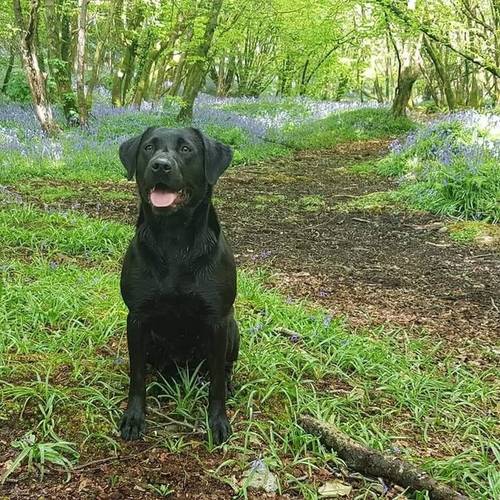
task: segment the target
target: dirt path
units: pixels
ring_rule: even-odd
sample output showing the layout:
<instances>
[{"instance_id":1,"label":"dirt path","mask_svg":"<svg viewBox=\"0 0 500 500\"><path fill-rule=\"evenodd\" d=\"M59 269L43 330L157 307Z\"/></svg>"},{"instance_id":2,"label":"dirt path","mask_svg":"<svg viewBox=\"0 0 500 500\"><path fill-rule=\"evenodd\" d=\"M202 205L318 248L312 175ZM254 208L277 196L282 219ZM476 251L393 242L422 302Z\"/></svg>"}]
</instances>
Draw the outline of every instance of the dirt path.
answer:
<instances>
[{"instance_id":1,"label":"dirt path","mask_svg":"<svg viewBox=\"0 0 500 500\"><path fill-rule=\"evenodd\" d=\"M375 141L346 145L327 152L301 152L291 160L282 160L234 173L225 177L218 192L221 217L242 262L268 265L277 273L273 283L292 297L301 296L321 303L337 314L346 315L354 326L387 323L413 329L423 327L438 339L443 340L462 360L477 359L491 355L499 336L500 276L500 252L462 246L453 243L443 229L443 221L434 215L385 210L377 212L359 211L340 213L335 206L358 195L394 188L391 180L349 174L345 167L362 159L378 157L387 150L387 142Z\"/></svg>"},{"instance_id":2,"label":"dirt path","mask_svg":"<svg viewBox=\"0 0 500 500\"><path fill-rule=\"evenodd\" d=\"M443 230L443 221L437 216L386 209L378 212L358 211L343 213L338 210L338 204L367 193L395 188L390 179L356 175L344 167L386 154L389 142L380 140L345 144L331 150L316 152L307 151L298 153L293 157L229 171L221 180L216 193L216 201L221 218L241 266L268 266L273 272L273 284L292 297L305 297L329 308L334 314L345 315L354 327L378 324L402 326L419 334L423 327L435 338L446 342L446 352L453 351L461 360L476 363L495 355L495 347L500 331L500 251L461 246L452 242ZM92 190L85 186L71 185L81 190L81 195L62 205L84 210L92 215L134 222L136 214L132 184L129 199L107 202L102 199L103 188L111 191L117 187L110 183Z\"/></svg>"}]
</instances>

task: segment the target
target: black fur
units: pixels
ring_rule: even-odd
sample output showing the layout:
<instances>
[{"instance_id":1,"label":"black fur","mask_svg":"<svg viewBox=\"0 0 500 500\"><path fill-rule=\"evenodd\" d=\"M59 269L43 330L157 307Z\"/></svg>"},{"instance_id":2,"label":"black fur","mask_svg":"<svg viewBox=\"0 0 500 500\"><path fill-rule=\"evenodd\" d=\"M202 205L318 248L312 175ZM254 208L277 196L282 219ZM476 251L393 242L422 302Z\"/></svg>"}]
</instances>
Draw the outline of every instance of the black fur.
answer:
<instances>
[{"instance_id":1,"label":"black fur","mask_svg":"<svg viewBox=\"0 0 500 500\"><path fill-rule=\"evenodd\" d=\"M127 141L120 146L120 158L127 170L129 180L135 175L140 197L139 216L135 235L126 253L121 274L121 294L128 308L127 333L130 363L130 382L128 406L119 425L123 439L137 439L144 430L145 408L145 384L146 362L150 363L164 374L174 374L178 366L197 367L202 361L208 370L210 379L209 400L209 423L215 444L227 440L231 432L225 405L226 392L231 385L232 367L238 356L239 342L238 328L233 315L233 305L236 294L236 270L232 252L224 236L211 200L213 186L230 163L232 156L230 148L205 136L196 129L148 128L143 134ZM176 206L156 207L151 203L150 192L157 184L173 192L184 192L183 202ZM168 165L165 171L157 165Z\"/></svg>"}]
</instances>

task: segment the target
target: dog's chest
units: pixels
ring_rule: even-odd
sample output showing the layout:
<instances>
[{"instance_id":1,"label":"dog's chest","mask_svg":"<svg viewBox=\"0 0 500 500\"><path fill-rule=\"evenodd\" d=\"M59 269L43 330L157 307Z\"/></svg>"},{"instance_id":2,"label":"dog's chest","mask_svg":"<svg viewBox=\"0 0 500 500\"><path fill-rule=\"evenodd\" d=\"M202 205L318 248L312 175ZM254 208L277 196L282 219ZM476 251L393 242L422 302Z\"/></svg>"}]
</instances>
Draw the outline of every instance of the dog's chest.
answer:
<instances>
[{"instance_id":1,"label":"dog's chest","mask_svg":"<svg viewBox=\"0 0 500 500\"><path fill-rule=\"evenodd\" d=\"M198 294L197 280L195 274L191 271L182 267L175 267L177 266L159 271L153 272L152 283L155 295L162 300L171 300L177 297L182 297L186 299Z\"/></svg>"},{"instance_id":2,"label":"dog's chest","mask_svg":"<svg viewBox=\"0 0 500 500\"><path fill-rule=\"evenodd\" d=\"M207 310L206 303L200 295L194 292L188 293L163 293L151 298L148 308L155 316L160 316L165 317L172 321L179 320L186 323L201 317L206 314Z\"/></svg>"}]
</instances>

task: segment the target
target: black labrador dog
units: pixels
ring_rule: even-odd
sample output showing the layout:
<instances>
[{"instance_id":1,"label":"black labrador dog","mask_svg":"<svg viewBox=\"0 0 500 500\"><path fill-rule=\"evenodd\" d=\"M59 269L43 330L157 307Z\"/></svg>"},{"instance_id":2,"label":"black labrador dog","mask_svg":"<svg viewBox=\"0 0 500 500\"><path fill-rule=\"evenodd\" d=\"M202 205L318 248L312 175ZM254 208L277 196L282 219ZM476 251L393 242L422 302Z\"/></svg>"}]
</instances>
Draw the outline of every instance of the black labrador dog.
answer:
<instances>
[{"instance_id":1,"label":"black labrador dog","mask_svg":"<svg viewBox=\"0 0 500 500\"><path fill-rule=\"evenodd\" d=\"M127 440L137 439L144 430L145 416L145 379L147 362L165 376L175 376L179 366L195 367L201 365L208 369L210 382L208 414L213 440L217 445L224 442L231 432L225 406L226 394L231 391L231 374L239 349L239 332L232 312L236 293L236 272L233 254L224 236L211 200L214 184L231 162L232 152L230 148L206 136L196 129L149 128L141 135L128 140L119 147L119 156L127 170L129 181L135 176L140 197L139 215L135 234L125 255L121 277L121 294L128 308L127 335L130 365L130 382L127 408L120 423L121 436Z\"/></svg>"}]
</instances>

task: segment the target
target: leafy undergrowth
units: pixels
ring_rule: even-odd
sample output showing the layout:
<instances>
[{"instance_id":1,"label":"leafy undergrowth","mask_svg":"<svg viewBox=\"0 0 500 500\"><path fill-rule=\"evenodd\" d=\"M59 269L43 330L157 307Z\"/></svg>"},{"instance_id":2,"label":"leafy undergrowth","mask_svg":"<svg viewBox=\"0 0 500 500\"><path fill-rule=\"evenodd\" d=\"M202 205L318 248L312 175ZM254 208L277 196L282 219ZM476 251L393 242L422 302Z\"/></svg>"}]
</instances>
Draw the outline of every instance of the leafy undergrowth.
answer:
<instances>
[{"instance_id":1,"label":"leafy undergrowth","mask_svg":"<svg viewBox=\"0 0 500 500\"><path fill-rule=\"evenodd\" d=\"M110 180L118 181L124 177L124 171L117 154L119 144L129 137L139 134L148 126L176 127L182 124L176 123L171 110L156 111L118 110L107 110L93 118L92 125L89 130L65 129L56 140L43 137L33 128L33 120L29 121L26 110L13 110L10 114L0 108L12 124L8 129L0 127L0 184L20 183L30 178L88 182ZM405 119L393 120L385 109L357 109L344 111L340 109L324 120L311 121L305 126L302 121L293 122L295 114L287 114L287 121L282 123L271 105L261 108L263 126L252 117L260 103L218 106L229 111L201 106L194 124L211 136L233 147L234 152L233 163L235 167L268 159L291 155L295 149L326 147L355 139L395 136L412 128L411 122ZM276 120L275 126L268 125L269 120ZM297 103L289 109L301 109ZM240 115L245 109L251 116ZM238 109L237 113L231 110L234 106Z\"/></svg>"},{"instance_id":2,"label":"leafy undergrowth","mask_svg":"<svg viewBox=\"0 0 500 500\"><path fill-rule=\"evenodd\" d=\"M243 270L240 274L237 313L242 335L241 357L236 370L236 392L229 404L234 433L229 442L214 452L221 454L218 469L206 472L245 493L245 482L240 482L251 461L261 457L278 477L281 492L296 492L307 498L316 498L318 484L314 473L328 465L340 466L340 461L297 425L297 415L306 413L335 423L356 440L409 459L475 498L498 498L499 478L494 461L499 456L495 441L495 408L499 408L494 369L472 371L435 355L441 346L407 336L404 331L383 329L350 332L342 321L304 303L291 303L265 286L267 276ZM118 271L120 256L131 234L131 228L74 214L50 214L23 207L3 209L0 219L0 233L9 263L1 266L0 335L0 415L12 441L12 459L0 472L14 475L30 461L43 471L48 463L69 469L78 462L119 452L123 446L115 431L126 393L127 377L125 326L125 309L119 296ZM197 455L206 418L206 383L199 383L197 376L186 376L177 384L163 385L164 392L149 396L149 423L147 440L170 452ZM367 481L362 493L368 496L372 483ZM209 441L200 445L214 451Z\"/></svg>"},{"instance_id":3,"label":"leafy undergrowth","mask_svg":"<svg viewBox=\"0 0 500 500\"><path fill-rule=\"evenodd\" d=\"M321 120L296 126L292 125L285 128L284 134L285 142L292 145L298 149L313 149L328 148L344 142L398 136L414 128L414 123L406 117L393 118L389 110L381 108L376 109L360 109L342 113L335 113Z\"/></svg>"},{"instance_id":4,"label":"leafy undergrowth","mask_svg":"<svg viewBox=\"0 0 500 500\"><path fill-rule=\"evenodd\" d=\"M496 115L485 115L475 112L467 112L450 115L415 133L409 135L405 141L394 144L393 153L374 164L365 164L364 171L371 170L379 174L399 177L401 185L399 191L400 196L408 205L435 213L471 220L482 220L493 222L500 220L500 117Z\"/></svg>"}]
</instances>

